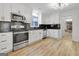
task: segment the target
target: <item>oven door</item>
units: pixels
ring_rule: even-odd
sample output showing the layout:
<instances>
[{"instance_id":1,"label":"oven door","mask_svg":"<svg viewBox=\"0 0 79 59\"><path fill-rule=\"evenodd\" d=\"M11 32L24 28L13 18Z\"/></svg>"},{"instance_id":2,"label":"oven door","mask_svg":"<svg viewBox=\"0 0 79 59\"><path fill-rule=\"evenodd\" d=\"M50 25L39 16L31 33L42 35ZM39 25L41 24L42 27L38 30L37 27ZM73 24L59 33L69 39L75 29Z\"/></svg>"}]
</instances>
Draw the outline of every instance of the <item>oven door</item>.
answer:
<instances>
[{"instance_id":1,"label":"oven door","mask_svg":"<svg viewBox=\"0 0 79 59\"><path fill-rule=\"evenodd\" d=\"M28 32L26 31L22 32L14 32L13 43L18 43L23 41L27 41L28 39Z\"/></svg>"}]
</instances>

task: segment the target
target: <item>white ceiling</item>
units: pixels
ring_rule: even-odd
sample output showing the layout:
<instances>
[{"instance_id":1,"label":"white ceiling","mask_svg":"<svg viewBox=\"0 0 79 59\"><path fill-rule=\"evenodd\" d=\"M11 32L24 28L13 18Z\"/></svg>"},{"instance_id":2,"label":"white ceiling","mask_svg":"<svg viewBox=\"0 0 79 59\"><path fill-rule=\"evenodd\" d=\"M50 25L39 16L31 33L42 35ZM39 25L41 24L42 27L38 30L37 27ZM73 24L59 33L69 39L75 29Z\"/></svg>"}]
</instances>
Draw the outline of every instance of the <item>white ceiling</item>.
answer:
<instances>
[{"instance_id":1,"label":"white ceiling","mask_svg":"<svg viewBox=\"0 0 79 59\"><path fill-rule=\"evenodd\" d=\"M30 7L28 8L30 8L34 9L32 8L40 9L42 11L43 15L48 15L52 13L54 13L60 10L56 10L52 8L49 6L47 5L50 3L27 3L25 5ZM61 11L64 11L72 9L79 8L79 3L71 3Z\"/></svg>"},{"instance_id":2,"label":"white ceiling","mask_svg":"<svg viewBox=\"0 0 79 59\"><path fill-rule=\"evenodd\" d=\"M32 8L39 9L41 10L43 14L48 14L52 12L52 13L56 11L56 10L53 9L48 7L48 3L29 3L25 5L30 7L28 8L31 8L34 9Z\"/></svg>"}]
</instances>

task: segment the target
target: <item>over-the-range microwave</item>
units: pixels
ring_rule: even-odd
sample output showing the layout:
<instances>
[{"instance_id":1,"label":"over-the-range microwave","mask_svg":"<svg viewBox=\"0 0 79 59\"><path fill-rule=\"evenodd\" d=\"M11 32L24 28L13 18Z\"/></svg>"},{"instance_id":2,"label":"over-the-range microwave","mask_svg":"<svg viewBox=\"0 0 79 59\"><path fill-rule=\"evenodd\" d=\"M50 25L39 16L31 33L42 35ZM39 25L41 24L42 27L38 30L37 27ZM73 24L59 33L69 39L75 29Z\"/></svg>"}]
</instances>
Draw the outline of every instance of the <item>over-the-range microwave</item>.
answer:
<instances>
[{"instance_id":1,"label":"over-the-range microwave","mask_svg":"<svg viewBox=\"0 0 79 59\"><path fill-rule=\"evenodd\" d=\"M11 20L14 21L24 21L26 18L22 15L14 13L11 13Z\"/></svg>"}]
</instances>

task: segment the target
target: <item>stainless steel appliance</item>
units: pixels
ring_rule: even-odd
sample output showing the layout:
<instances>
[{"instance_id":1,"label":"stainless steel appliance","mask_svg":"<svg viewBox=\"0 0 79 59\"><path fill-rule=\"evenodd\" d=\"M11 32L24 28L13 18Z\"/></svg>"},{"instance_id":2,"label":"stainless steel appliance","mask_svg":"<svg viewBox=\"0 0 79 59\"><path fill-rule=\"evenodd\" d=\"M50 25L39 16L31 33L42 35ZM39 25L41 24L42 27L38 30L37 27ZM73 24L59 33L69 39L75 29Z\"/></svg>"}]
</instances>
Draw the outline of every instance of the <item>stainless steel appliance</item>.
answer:
<instances>
[{"instance_id":1,"label":"stainless steel appliance","mask_svg":"<svg viewBox=\"0 0 79 59\"><path fill-rule=\"evenodd\" d=\"M13 50L16 50L28 45L28 31L26 31L26 23L23 21L25 20L24 16L12 13L11 16L12 16L11 19L12 17L11 24L11 29L13 32Z\"/></svg>"},{"instance_id":2,"label":"stainless steel appliance","mask_svg":"<svg viewBox=\"0 0 79 59\"><path fill-rule=\"evenodd\" d=\"M12 21L11 24L11 30L15 32L21 31L25 31L26 29L26 23L19 21Z\"/></svg>"},{"instance_id":3,"label":"stainless steel appliance","mask_svg":"<svg viewBox=\"0 0 79 59\"><path fill-rule=\"evenodd\" d=\"M47 29L43 29L43 38L44 40L47 36Z\"/></svg>"},{"instance_id":4,"label":"stainless steel appliance","mask_svg":"<svg viewBox=\"0 0 79 59\"><path fill-rule=\"evenodd\" d=\"M27 44L28 46L28 31L24 31L20 32L14 32L13 37L14 40L13 41L14 45L13 43L14 49L12 50L16 50L26 46Z\"/></svg>"},{"instance_id":5,"label":"stainless steel appliance","mask_svg":"<svg viewBox=\"0 0 79 59\"><path fill-rule=\"evenodd\" d=\"M31 23L26 23L26 24L25 28L26 26L26 30L27 30L31 29L30 24Z\"/></svg>"},{"instance_id":6,"label":"stainless steel appliance","mask_svg":"<svg viewBox=\"0 0 79 59\"><path fill-rule=\"evenodd\" d=\"M26 29L26 23L24 22L26 18L22 15L13 13L11 13L11 30L15 32L20 31L25 31Z\"/></svg>"},{"instance_id":7,"label":"stainless steel appliance","mask_svg":"<svg viewBox=\"0 0 79 59\"><path fill-rule=\"evenodd\" d=\"M7 21L0 21L0 32L10 32L11 30L11 22Z\"/></svg>"},{"instance_id":8,"label":"stainless steel appliance","mask_svg":"<svg viewBox=\"0 0 79 59\"><path fill-rule=\"evenodd\" d=\"M26 18L22 15L14 13L11 13L11 20L14 21L22 21L23 22Z\"/></svg>"}]
</instances>

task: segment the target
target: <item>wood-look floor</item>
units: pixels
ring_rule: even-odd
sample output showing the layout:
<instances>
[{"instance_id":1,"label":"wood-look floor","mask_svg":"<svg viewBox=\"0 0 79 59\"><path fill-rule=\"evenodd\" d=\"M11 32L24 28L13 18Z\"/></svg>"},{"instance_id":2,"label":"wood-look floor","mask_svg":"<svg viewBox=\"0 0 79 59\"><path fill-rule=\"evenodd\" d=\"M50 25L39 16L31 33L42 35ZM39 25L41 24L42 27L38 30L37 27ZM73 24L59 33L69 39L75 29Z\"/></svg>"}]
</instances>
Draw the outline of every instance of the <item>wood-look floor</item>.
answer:
<instances>
[{"instance_id":1,"label":"wood-look floor","mask_svg":"<svg viewBox=\"0 0 79 59\"><path fill-rule=\"evenodd\" d=\"M73 42L71 38L71 35L67 34L62 38L64 39L60 39L56 40L58 39L54 39L48 38L43 40L36 43L32 44L31 45L26 47L13 52L8 53L9 56L73 56L77 55L75 56L79 55L79 43L77 42Z\"/></svg>"}]
</instances>

